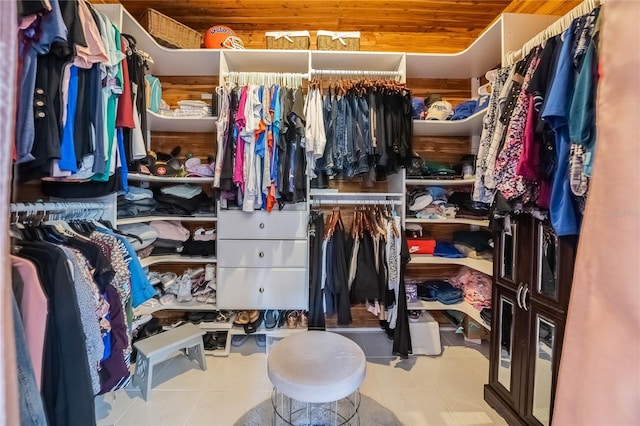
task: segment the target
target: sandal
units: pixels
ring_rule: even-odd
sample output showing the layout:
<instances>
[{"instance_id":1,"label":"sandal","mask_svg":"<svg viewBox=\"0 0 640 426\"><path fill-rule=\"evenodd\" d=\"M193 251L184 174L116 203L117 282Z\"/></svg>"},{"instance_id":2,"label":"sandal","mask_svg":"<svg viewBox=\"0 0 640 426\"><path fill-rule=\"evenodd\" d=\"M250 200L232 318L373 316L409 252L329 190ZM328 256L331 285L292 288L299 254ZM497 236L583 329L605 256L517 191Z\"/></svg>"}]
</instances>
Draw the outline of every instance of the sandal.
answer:
<instances>
[{"instance_id":1,"label":"sandal","mask_svg":"<svg viewBox=\"0 0 640 426\"><path fill-rule=\"evenodd\" d=\"M176 273L170 272L168 272L161 275L160 280L165 291L175 284L176 284L177 280L178 277Z\"/></svg>"},{"instance_id":2,"label":"sandal","mask_svg":"<svg viewBox=\"0 0 640 426\"><path fill-rule=\"evenodd\" d=\"M247 311L242 311L237 314L235 321L234 319L234 324L242 325L250 323L249 318L249 312Z\"/></svg>"},{"instance_id":3,"label":"sandal","mask_svg":"<svg viewBox=\"0 0 640 426\"><path fill-rule=\"evenodd\" d=\"M223 323L229 322L230 318L231 320L231 315L229 312L225 311L219 311L216 316L215 318L215 322L225 322Z\"/></svg>"},{"instance_id":4,"label":"sandal","mask_svg":"<svg viewBox=\"0 0 640 426\"><path fill-rule=\"evenodd\" d=\"M261 316L261 311L256 310L253 310L249 311L249 323L252 323L258 320Z\"/></svg>"},{"instance_id":5,"label":"sandal","mask_svg":"<svg viewBox=\"0 0 640 426\"><path fill-rule=\"evenodd\" d=\"M307 328L308 326L308 312L306 311L300 311L299 316L299 327L302 328Z\"/></svg>"},{"instance_id":6,"label":"sandal","mask_svg":"<svg viewBox=\"0 0 640 426\"><path fill-rule=\"evenodd\" d=\"M265 313L264 317L265 327L267 329L274 329L277 325L279 321L279 318L280 314L278 310L267 310Z\"/></svg>"},{"instance_id":7,"label":"sandal","mask_svg":"<svg viewBox=\"0 0 640 426\"><path fill-rule=\"evenodd\" d=\"M298 311L293 310L295 311L290 311L287 315L287 327L292 329L297 327L297 326L299 315Z\"/></svg>"}]
</instances>

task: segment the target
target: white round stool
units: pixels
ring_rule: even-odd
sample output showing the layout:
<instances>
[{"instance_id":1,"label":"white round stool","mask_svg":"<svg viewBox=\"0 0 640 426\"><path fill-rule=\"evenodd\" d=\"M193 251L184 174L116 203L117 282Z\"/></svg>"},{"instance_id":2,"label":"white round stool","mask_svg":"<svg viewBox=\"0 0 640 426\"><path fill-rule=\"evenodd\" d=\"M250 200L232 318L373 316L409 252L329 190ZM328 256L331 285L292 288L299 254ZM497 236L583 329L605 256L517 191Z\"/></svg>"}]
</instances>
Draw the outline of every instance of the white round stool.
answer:
<instances>
[{"instance_id":1,"label":"white round stool","mask_svg":"<svg viewBox=\"0 0 640 426\"><path fill-rule=\"evenodd\" d=\"M358 389L364 379L366 371L366 357L361 348L353 341L336 333L320 331L308 331L286 337L273 346L268 356L268 376L274 387L272 395L272 403L274 411L273 425L279 420L289 425L314 424L311 417L321 417L323 425L331 415L334 425L347 425L353 420L359 424L358 410L360 403L360 396ZM288 404L288 416L284 413ZM300 423L301 419L306 419L306 423Z\"/></svg>"}]
</instances>

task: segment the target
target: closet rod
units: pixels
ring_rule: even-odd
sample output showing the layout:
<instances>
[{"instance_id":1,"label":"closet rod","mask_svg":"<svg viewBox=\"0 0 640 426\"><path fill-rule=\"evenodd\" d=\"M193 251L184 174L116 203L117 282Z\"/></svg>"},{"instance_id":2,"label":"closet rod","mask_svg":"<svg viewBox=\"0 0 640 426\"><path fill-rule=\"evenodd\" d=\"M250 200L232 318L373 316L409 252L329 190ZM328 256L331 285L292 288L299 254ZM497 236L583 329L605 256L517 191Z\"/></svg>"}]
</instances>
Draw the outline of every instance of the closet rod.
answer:
<instances>
[{"instance_id":1,"label":"closet rod","mask_svg":"<svg viewBox=\"0 0 640 426\"><path fill-rule=\"evenodd\" d=\"M311 72L312 75L358 75L381 76L401 76L403 75L401 71L393 71L371 70L330 70L316 69L312 69Z\"/></svg>"},{"instance_id":2,"label":"closet rod","mask_svg":"<svg viewBox=\"0 0 640 426\"><path fill-rule=\"evenodd\" d=\"M257 75L277 77L296 77L305 79L309 79L309 73L301 73L279 72L260 72L258 71L254 72L230 72L226 71L221 73L223 78L234 76L252 76Z\"/></svg>"},{"instance_id":3,"label":"closet rod","mask_svg":"<svg viewBox=\"0 0 640 426\"><path fill-rule=\"evenodd\" d=\"M32 203L11 203L10 207L11 209L11 213L17 213L21 212L34 213L41 212L45 213L52 212L60 212L78 210L86 211L91 210L103 210L107 207L105 203L89 202L34 202Z\"/></svg>"},{"instance_id":4,"label":"closet rod","mask_svg":"<svg viewBox=\"0 0 640 426\"><path fill-rule=\"evenodd\" d=\"M532 50L536 47L541 45L544 41L564 32L576 18L589 13L598 6L604 4L606 0L585 0L532 38L524 44L521 49L507 52L505 56L505 65L512 65L517 61L525 57Z\"/></svg>"},{"instance_id":5,"label":"closet rod","mask_svg":"<svg viewBox=\"0 0 640 426\"><path fill-rule=\"evenodd\" d=\"M317 206L325 204L326 205L402 205L404 201L400 200L381 200L351 199L324 199L315 199L311 201L311 204Z\"/></svg>"}]
</instances>

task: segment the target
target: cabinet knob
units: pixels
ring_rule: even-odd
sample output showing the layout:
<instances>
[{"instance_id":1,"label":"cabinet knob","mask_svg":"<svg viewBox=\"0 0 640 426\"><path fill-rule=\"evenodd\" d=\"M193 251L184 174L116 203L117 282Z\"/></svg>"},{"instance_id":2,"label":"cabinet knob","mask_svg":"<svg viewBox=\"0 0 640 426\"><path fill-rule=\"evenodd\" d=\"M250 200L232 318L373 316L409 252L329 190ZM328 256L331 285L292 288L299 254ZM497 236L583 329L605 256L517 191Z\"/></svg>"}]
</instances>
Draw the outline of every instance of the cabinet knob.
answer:
<instances>
[{"instance_id":1,"label":"cabinet knob","mask_svg":"<svg viewBox=\"0 0 640 426\"><path fill-rule=\"evenodd\" d=\"M259 292L262 293L264 293L264 289L262 286L260 289L259 287Z\"/></svg>"},{"instance_id":2,"label":"cabinet knob","mask_svg":"<svg viewBox=\"0 0 640 426\"><path fill-rule=\"evenodd\" d=\"M265 226L265 224L264 223L260 223L259 227L261 228L259 229L263 229Z\"/></svg>"},{"instance_id":3,"label":"cabinet knob","mask_svg":"<svg viewBox=\"0 0 640 426\"><path fill-rule=\"evenodd\" d=\"M262 258L264 257L264 252L259 252L259 257Z\"/></svg>"}]
</instances>

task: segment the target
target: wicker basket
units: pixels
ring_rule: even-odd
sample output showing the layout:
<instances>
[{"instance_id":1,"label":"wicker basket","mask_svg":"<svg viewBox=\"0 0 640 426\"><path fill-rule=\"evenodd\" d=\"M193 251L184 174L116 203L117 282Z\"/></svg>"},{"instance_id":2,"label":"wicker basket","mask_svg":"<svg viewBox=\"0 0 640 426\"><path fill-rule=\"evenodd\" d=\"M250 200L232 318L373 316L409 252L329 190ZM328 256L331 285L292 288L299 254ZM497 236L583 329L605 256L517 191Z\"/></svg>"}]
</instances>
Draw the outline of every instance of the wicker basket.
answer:
<instances>
[{"instance_id":1,"label":"wicker basket","mask_svg":"<svg viewBox=\"0 0 640 426\"><path fill-rule=\"evenodd\" d=\"M173 48L196 49L201 48L202 38L202 34L161 13L149 8L144 13L140 21L141 25L146 29L149 34L155 38L158 43L166 47Z\"/></svg>"},{"instance_id":2,"label":"wicker basket","mask_svg":"<svg viewBox=\"0 0 640 426\"><path fill-rule=\"evenodd\" d=\"M319 30L317 33L317 50L333 50L356 51L360 51L360 32L334 32Z\"/></svg>"},{"instance_id":3,"label":"wicker basket","mask_svg":"<svg viewBox=\"0 0 640 426\"><path fill-rule=\"evenodd\" d=\"M265 33L267 49L277 49L300 50L305 50L309 49L310 43L310 35L308 31L286 31L284 32L267 32Z\"/></svg>"}]
</instances>

